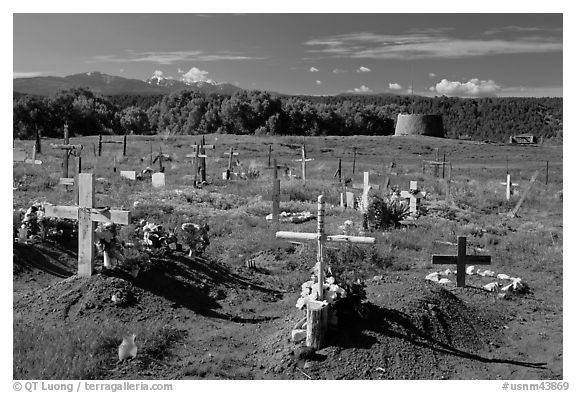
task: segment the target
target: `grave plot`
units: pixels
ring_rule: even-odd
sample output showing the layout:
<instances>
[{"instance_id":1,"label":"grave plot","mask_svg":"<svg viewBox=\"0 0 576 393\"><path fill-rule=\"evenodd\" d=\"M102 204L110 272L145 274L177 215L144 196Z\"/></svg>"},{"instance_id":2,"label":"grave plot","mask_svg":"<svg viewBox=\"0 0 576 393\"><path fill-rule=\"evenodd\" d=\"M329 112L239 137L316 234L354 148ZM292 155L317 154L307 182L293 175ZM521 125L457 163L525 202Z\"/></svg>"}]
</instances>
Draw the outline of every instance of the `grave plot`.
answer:
<instances>
[{"instance_id":1,"label":"grave plot","mask_svg":"<svg viewBox=\"0 0 576 393\"><path fill-rule=\"evenodd\" d=\"M320 235L317 220L298 224L282 223L280 239L265 220L272 203L260 201L269 191L281 201L284 182L277 188L268 175L243 182L215 182L202 189L194 188L185 177L195 171L190 160L170 171L170 185L156 191L148 183L126 182L118 176L98 185L102 197L128 207L134 223L122 226L117 238L126 244L125 260L116 259L116 266L84 278L75 276L79 256L50 237L46 242L14 243L14 376L19 377L138 379L144 375L152 379L491 379L562 379L562 310L561 265L562 245L561 202L553 196L560 186L551 182L547 193L533 186L514 218L472 209L483 201L479 193L492 178L464 179L470 173L454 164L451 195L454 202L446 203L441 189L427 185L426 206L436 207L409 224L362 231L360 213L336 207L342 186L334 184L335 161L344 155L352 139L345 139L334 146L330 157L319 148L313 167L308 167L306 187L289 189L299 198L289 204L314 211L318 191L328 191ZM382 168L382 155L401 162L403 173L419 175L421 161L410 149L419 142L385 138L353 139L362 153L362 168ZM15 190L15 207L26 206L45 193L71 216L86 212L105 216L109 210L77 206L64 191L39 183L45 169L26 166L29 192ZM255 139L217 135L217 142L265 166L270 145L279 162L293 160L290 150L279 147L287 139ZM459 235L467 238L466 268L474 267L474 275L465 274L465 286L457 286L455 273L450 274L451 286L424 279L432 271L458 270L458 247L434 250L435 241L453 241ZM499 279L488 272L519 277L531 287L528 295L499 297L505 284L492 293L480 286ZM198 254L181 238L185 223L209 224L210 243ZM134 360L118 363L118 347L124 335L137 333L138 354ZM195 140L180 135L167 142L167 150L185 156ZM457 163L473 154L472 146L454 142L450 161ZM86 349L75 357L78 367L58 366L69 363L70 341ZM138 158L147 155L149 138L139 144L136 136L130 147ZM148 231L147 242L166 246L143 245L143 227L163 226L165 231ZM492 256L490 266L467 260L479 253ZM315 285L324 271L321 305ZM353 238L374 238L374 243L352 243ZM493 186L494 201L501 202L504 195ZM319 349L304 348L310 327L310 343ZM174 234L183 248L167 241ZM498 146L486 146L486 151L498 154ZM432 263L433 255L445 257L437 265ZM320 255L323 268L313 271ZM48 171L59 173L58 161ZM94 169L86 159L84 171ZM528 181L519 191L528 190ZM104 175L95 170L94 178Z\"/></svg>"}]
</instances>

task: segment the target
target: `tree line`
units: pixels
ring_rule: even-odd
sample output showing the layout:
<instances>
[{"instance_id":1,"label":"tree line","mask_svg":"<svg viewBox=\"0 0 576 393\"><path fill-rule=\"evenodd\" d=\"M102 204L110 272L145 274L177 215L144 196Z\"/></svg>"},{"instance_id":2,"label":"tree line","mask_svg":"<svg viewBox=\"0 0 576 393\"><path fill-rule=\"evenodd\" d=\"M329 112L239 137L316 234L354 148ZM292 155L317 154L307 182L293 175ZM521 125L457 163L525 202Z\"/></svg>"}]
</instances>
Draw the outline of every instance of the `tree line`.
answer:
<instances>
[{"instance_id":1,"label":"tree line","mask_svg":"<svg viewBox=\"0 0 576 393\"><path fill-rule=\"evenodd\" d=\"M157 134L191 135L213 133L255 135L293 135L308 136L331 135L390 135L394 133L395 118L401 113L421 113L442 115L446 137L498 141L506 141L511 134L528 133L543 138L562 138L562 98L487 98L469 99L442 97L416 97L387 95L314 97L306 96L283 96L261 91L239 91L230 96L214 94L208 95L193 91L184 91L162 96L129 95L104 97L82 87L59 92L49 97L14 95L13 122L13 138L30 139L38 133L45 137L62 138L64 124L68 124L70 135L123 134Z\"/></svg>"}]
</instances>

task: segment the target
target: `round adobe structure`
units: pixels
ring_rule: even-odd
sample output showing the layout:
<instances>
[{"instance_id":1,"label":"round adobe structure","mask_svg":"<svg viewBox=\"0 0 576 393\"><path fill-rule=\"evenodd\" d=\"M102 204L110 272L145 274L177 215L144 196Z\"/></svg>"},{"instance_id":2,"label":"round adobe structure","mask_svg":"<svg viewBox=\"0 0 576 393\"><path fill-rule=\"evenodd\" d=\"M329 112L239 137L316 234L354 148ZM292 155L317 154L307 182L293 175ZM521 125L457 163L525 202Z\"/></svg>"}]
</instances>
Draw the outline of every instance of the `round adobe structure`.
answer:
<instances>
[{"instance_id":1,"label":"round adobe structure","mask_svg":"<svg viewBox=\"0 0 576 393\"><path fill-rule=\"evenodd\" d=\"M444 132L442 116L438 115L410 114L398 114L395 130L395 135L421 135L437 137L444 137Z\"/></svg>"}]
</instances>

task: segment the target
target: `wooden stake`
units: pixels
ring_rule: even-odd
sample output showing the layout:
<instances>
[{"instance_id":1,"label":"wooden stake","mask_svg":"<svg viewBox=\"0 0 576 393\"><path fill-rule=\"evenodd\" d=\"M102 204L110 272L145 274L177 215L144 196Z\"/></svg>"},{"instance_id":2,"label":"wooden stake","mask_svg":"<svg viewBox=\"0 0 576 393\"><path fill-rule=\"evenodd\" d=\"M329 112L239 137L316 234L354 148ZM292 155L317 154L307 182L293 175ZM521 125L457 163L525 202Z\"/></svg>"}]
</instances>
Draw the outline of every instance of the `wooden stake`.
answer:
<instances>
[{"instance_id":1,"label":"wooden stake","mask_svg":"<svg viewBox=\"0 0 576 393\"><path fill-rule=\"evenodd\" d=\"M127 135L124 135L123 138L123 154L124 158L126 156L127 144Z\"/></svg>"},{"instance_id":2,"label":"wooden stake","mask_svg":"<svg viewBox=\"0 0 576 393\"><path fill-rule=\"evenodd\" d=\"M62 177L64 178L68 178L68 160L69 154L70 154L68 150L64 150L63 161L63 166ZM69 137L68 126L66 123L64 126L64 145L69 145Z\"/></svg>"},{"instance_id":3,"label":"wooden stake","mask_svg":"<svg viewBox=\"0 0 576 393\"><path fill-rule=\"evenodd\" d=\"M353 147L353 161L352 172L353 176L355 174L356 164L356 154L357 148L355 147Z\"/></svg>"},{"instance_id":4,"label":"wooden stake","mask_svg":"<svg viewBox=\"0 0 576 393\"><path fill-rule=\"evenodd\" d=\"M509 213L510 217L515 217L525 199L531 190L533 185L534 184L539 173L537 170L533 175L530 181L529 185L527 189L518 202L516 206L510 214Z\"/></svg>"},{"instance_id":5,"label":"wooden stake","mask_svg":"<svg viewBox=\"0 0 576 393\"><path fill-rule=\"evenodd\" d=\"M102 135L99 135L98 142L98 155L100 158L102 151Z\"/></svg>"},{"instance_id":6,"label":"wooden stake","mask_svg":"<svg viewBox=\"0 0 576 393\"><path fill-rule=\"evenodd\" d=\"M546 170L545 185L549 184L548 183L549 167L549 162L547 159L546 164Z\"/></svg>"}]
</instances>

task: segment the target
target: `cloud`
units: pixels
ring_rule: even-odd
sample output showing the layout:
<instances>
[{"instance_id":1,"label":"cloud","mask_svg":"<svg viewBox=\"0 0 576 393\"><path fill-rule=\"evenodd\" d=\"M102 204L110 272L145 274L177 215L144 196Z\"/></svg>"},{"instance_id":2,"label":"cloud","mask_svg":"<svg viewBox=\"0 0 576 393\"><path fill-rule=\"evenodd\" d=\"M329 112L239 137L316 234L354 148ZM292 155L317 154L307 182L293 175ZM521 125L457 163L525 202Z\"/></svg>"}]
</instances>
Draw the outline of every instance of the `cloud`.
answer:
<instances>
[{"instance_id":1,"label":"cloud","mask_svg":"<svg viewBox=\"0 0 576 393\"><path fill-rule=\"evenodd\" d=\"M451 96L478 97L484 97L495 96L502 88L492 80L481 80L474 78L464 83L457 81L448 81L447 79L443 79L430 90L442 95Z\"/></svg>"},{"instance_id":2,"label":"cloud","mask_svg":"<svg viewBox=\"0 0 576 393\"><path fill-rule=\"evenodd\" d=\"M355 71L361 73L371 72L371 69L363 66L360 67Z\"/></svg>"},{"instance_id":3,"label":"cloud","mask_svg":"<svg viewBox=\"0 0 576 393\"><path fill-rule=\"evenodd\" d=\"M537 27L535 26L524 26L510 25L486 30L483 34L486 35L500 35L504 33L542 33L562 34L562 28Z\"/></svg>"},{"instance_id":4,"label":"cloud","mask_svg":"<svg viewBox=\"0 0 576 393\"><path fill-rule=\"evenodd\" d=\"M389 83L389 89L394 90L402 90L403 88L400 84L396 83Z\"/></svg>"},{"instance_id":5,"label":"cloud","mask_svg":"<svg viewBox=\"0 0 576 393\"><path fill-rule=\"evenodd\" d=\"M322 83L322 81L318 80L317 79L315 83L317 84L315 85L321 85Z\"/></svg>"},{"instance_id":6,"label":"cloud","mask_svg":"<svg viewBox=\"0 0 576 393\"><path fill-rule=\"evenodd\" d=\"M314 67L310 67L309 72L319 72L319 71L318 69Z\"/></svg>"},{"instance_id":7,"label":"cloud","mask_svg":"<svg viewBox=\"0 0 576 393\"><path fill-rule=\"evenodd\" d=\"M348 71L346 70L344 70L342 69L337 68L332 71L335 74L344 73Z\"/></svg>"},{"instance_id":8,"label":"cloud","mask_svg":"<svg viewBox=\"0 0 576 393\"><path fill-rule=\"evenodd\" d=\"M491 36L487 38L472 38L450 37L447 29L437 29L428 31L414 31L396 35L377 34L366 32L344 34L314 39L302 43L311 48L308 52L321 54L328 57L343 58L401 59L452 58L464 58L480 56L523 53L536 53L563 52L562 37L542 36L532 35L519 38L500 38L496 36Z\"/></svg>"},{"instance_id":9,"label":"cloud","mask_svg":"<svg viewBox=\"0 0 576 393\"><path fill-rule=\"evenodd\" d=\"M358 94L370 93L374 91L364 85L361 85L361 87L352 89L353 90L348 90L348 92L353 93L360 93Z\"/></svg>"},{"instance_id":10,"label":"cloud","mask_svg":"<svg viewBox=\"0 0 576 393\"><path fill-rule=\"evenodd\" d=\"M153 76L159 78L163 78L164 73L162 72L164 71L156 70L155 70L153 74Z\"/></svg>"},{"instance_id":11,"label":"cloud","mask_svg":"<svg viewBox=\"0 0 576 393\"><path fill-rule=\"evenodd\" d=\"M516 86L512 86L510 87L502 88L498 95L500 97L563 97L563 90L562 86L544 86L538 87Z\"/></svg>"},{"instance_id":12,"label":"cloud","mask_svg":"<svg viewBox=\"0 0 576 393\"><path fill-rule=\"evenodd\" d=\"M229 60L259 60L267 58L265 57L259 57L249 56L236 52L228 51L224 51L212 53L206 53L203 51L179 51L157 52L150 51L146 52L138 52L131 50L126 50L125 56L109 55L104 55L94 56L88 59L88 62L94 63L97 62L148 62L166 65L172 64L176 62L187 61L206 61Z\"/></svg>"},{"instance_id":13,"label":"cloud","mask_svg":"<svg viewBox=\"0 0 576 393\"><path fill-rule=\"evenodd\" d=\"M197 69L199 68L193 67L189 70L189 71L182 75L181 80L182 80L186 82L196 82L200 81L209 82L214 82L206 76L210 73L208 71Z\"/></svg>"},{"instance_id":14,"label":"cloud","mask_svg":"<svg viewBox=\"0 0 576 393\"><path fill-rule=\"evenodd\" d=\"M178 67L177 72L180 74L186 73L185 72L183 69L179 68Z\"/></svg>"},{"instance_id":15,"label":"cloud","mask_svg":"<svg viewBox=\"0 0 576 393\"><path fill-rule=\"evenodd\" d=\"M26 78L37 77L41 76L45 74L44 72L13 72L13 78Z\"/></svg>"},{"instance_id":16,"label":"cloud","mask_svg":"<svg viewBox=\"0 0 576 393\"><path fill-rule=\"evenodd\" d=\"M437 76L435 73L431 72L428 74L429 78L433 78Z\"/></svg>"}]
</instances>

